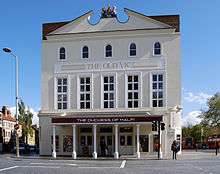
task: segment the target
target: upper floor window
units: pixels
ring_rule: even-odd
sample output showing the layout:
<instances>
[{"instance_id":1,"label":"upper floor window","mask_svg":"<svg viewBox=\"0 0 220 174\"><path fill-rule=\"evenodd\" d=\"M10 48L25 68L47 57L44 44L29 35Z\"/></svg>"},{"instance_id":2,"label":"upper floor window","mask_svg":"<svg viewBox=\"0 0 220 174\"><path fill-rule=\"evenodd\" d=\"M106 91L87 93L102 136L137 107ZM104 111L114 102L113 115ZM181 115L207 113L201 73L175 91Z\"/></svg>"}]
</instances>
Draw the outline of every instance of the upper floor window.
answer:
<instances>
[{"instance_id":1,"label":"upper floor window","mask_svg":"<svg viewBox=\"0 0 220 174\"><path fill-rule=\"evenodd\" d=\"M104 102L103 100L104 104L104 108L115 108L115 80L114 76L106 76L103 78L104 84L103 83L104 87Z\"/></svg>"},{"instance_id":2,"label":"upper floor window","mask_svg":"<svg viewBox=\"0 0 220 174\"><path fill-rule=\"evenodd\" d=\"M68 89L67 91L68 86L67 82L67 78L58 78L57 81L57 108L60 109L67 109L67 97Z\"/></svg>"},{"instance_id":3,"label":"upper floor window","mask_svg":"<svg viewBox=\"0 0 220 174\"><path fill-rule=\"evenodd\" d=\"M155 107L163 107L164 105L164 79L163 74L153 74L152 77L152 106Z\"/></svg>"},{"instance_id":4,"label":"upper floor window","mask_svg":"<svg viewBox=\"0 0 220 174\"><path fill-rule=\"evenodd\" d=\"M112 57L112 46L111 45L107 45L105 49L105 56L108 57Z\"/></svg>"},{"instance_id":5,"label":"upper floor window","mask_svg":"<svg viewBox=\"0 0 220 174\"><path fill-rule=\"evenodd\" d=\"M82 58L89 58L89 50L88 46L84 46L82 49Z\"/></svg>"},{"instance_id":6,"label":"upper floor window","mask_svg":"<svg viewBox=\"0 0 220 174\"><path fill-rule=\"evenodd\" d=\"M136 56L136 44L135 43L131 43L130 46L129 55L132 56Z\"/></svg>"},{"instance_id":7,"label":"upper floor window","mask_svg":"<svg viewBox=\"0 0 220 174\"><path fill-rule=\"evenodd\" d=\"M127 83L128 85L128 108L137 108L139 104L139 79L138 75L130 75L129 74Z\"/></svg>"},{"instance_id":8,"label":"upper floor window","mask_svg":"<svg viewBox=\"0 0 220 174\"><path fill-rule=\"evenodd\" d=\"M157 41L154 45L154 55L161 55L161 44L158 42Z\"/></svg>"},{"instance_id":9,"label":"upper floor window","mask_svg":"<svg viewBox=\"0 0 220 174\"><path fill-rule=\"evenodd\" d=\"M91 78L89 77L81 77L80 80L80 109L90 109L91 107Z\"/></svg>"},{"instance_id":10,"label":"upper floor window","mask_svg":"<svg viewBox=\"0 0 220 174\"><path fill-rule=\"evenodd\" d=\"M59 51L59 59L61 60L65 60L66 58L66 52L64 47L61 47Z\"/></svg>"}]
</instances>

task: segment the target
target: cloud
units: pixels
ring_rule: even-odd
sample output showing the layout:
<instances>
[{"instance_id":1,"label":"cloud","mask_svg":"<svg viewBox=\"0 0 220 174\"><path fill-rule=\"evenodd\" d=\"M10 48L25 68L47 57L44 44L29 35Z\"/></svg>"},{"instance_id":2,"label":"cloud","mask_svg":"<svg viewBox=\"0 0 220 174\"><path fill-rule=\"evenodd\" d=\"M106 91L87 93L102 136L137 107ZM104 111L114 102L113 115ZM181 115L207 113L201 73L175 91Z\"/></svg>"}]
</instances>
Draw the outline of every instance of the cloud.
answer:
<instances>
[{"instance_id":1,"label":"cloud","mask_svg":"<svg viewBox=\"0 0 220 174\"><path fill-rule=\"evenodd\" d=\"M189 102L192 102L200 104L205 104L210 97L211 97L213 96L206 93L200 92L202 93L195 94L191 92L185 92L184 95L184 99Z\"/></svg>"},{"instance_id":2,"label":"cloud","mask_svg":"<svg viewBox=\"0 0 220 174\"><path fill-rule=\"evenodd\" d=\"M201 114L201 111L195 110L197 111L193 111L189 112L186 116L183 116L182 121L182 126L187 126L185 127L189 126L192 126L200 123L201 121L201 119L197 117Z\"/></svg>"},{"instance_id":3,"label":"cloud","mask_svg":"<svg viewBox=\"0 0 220 174\"><path fill-rule=\"evenodd\" d=\"M29 108L30 111L33 115L32 124L34 125L35 124L39 125L39 123L38 112L33 109L34 108ZM16 111L16 107L9 107L10 112L11 110L12 115L15 115ZM28 108L29 107L26 107L26 111Z\"/></svg>"}]
</instances>

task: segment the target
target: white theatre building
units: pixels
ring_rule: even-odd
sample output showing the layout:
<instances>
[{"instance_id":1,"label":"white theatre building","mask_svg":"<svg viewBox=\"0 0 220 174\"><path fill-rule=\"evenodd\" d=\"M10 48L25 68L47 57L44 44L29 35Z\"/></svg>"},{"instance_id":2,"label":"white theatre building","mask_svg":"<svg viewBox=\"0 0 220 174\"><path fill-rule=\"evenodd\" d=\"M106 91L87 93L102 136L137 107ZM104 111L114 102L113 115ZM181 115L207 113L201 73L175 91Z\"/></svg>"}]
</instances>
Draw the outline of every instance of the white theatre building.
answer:
<instances>
[{"instance_id":1,"label":"white theatre building","mask_svg":"<svg viewBox=\"0 0 220 174\"><path fill-rule=\"evenodd\" d=\"M174 140L181 141L181 110L180 106L181 96L180 61L180 48L179 15L147 16L125 8L128 19L124 23L118 20L115 9L102 9L99 21L95 25L90 22L91 11L71 21L43 24L42 53L41 88L41 109L39 113L40 123L40 155L65 156L71 156L75 159L79 157L91 157L95 159L101 157L134 157L138 158L153 156L162 158L171 156L171 144Z\"/></svg>"}]
</instances>

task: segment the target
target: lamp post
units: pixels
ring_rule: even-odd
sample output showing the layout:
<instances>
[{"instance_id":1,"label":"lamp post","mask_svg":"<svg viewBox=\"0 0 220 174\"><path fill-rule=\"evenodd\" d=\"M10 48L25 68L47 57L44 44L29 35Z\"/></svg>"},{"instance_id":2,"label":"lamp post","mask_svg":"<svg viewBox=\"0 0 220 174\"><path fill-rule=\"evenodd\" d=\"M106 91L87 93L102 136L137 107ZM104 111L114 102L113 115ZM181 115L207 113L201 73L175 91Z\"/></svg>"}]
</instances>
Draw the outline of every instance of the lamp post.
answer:
<instances>
[{"instance_id":1,"label":"lamp post","mask_svg":"<svg viewBox=\"0 0 220 174\"><path fill-rule=\"evenodd\" d=\"M19 140L17 128L18 128L18 98L19 100L18 95L18 57L14 54L13 53L11 49L9 48L3 48L3 51L11 55L15 58L16 63L15 68L16 68L15 73L16 78L15 79L16 85L15 83L16 87L15 89L16 101L16 125L15 129L16 137L16 157L19 157Z\"/></svg>"}]
</instances>

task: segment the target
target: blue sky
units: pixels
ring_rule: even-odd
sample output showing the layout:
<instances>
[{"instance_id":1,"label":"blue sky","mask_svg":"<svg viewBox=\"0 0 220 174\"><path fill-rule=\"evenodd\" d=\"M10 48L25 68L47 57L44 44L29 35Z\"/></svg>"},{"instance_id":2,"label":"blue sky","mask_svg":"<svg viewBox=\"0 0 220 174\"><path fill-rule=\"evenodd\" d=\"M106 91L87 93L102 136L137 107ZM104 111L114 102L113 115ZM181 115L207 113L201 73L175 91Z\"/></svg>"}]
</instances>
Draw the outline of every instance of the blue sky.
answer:
<instances>
[{"instance_id":1,"label":"blue sky","mask_svg":"<svg viewBox=\"0 0 220 174\"><path fill-rule=\"evenodd\" d=\"M183 92L182 101L184 110L183 115L185 118L190 116L195 117L196 113L205 105L206 98L219 91L220 83L220 52L220 44L217 42L220 37L220 24L219 20L220 12L220 0L214 0L210 1L206 0L174 0L170 1L160 0L109 0L110 4L116 6L121 20L125 20L126 17L122 10L125 7L147 15L180 14L181 18L181 41L182 75L182 84ZM13 0L1 1L0 10L0 48L7 46L12 48L16 54L20 57L20 95L24 102L36 111L40 108L40 75L41 43L41 31L42 23L50 22L71 20L90 10L94 10L93 22L97 20L100 10L104 6L108 5L108 1L100 0L82 0L78 1L68 0L40 0L36 1L24 0L17 1ZM0 72L1 76L0 95L0 106L5 105L12 107L14 106L14 59L0 50Z\"/></svg>"}]
</instances>

